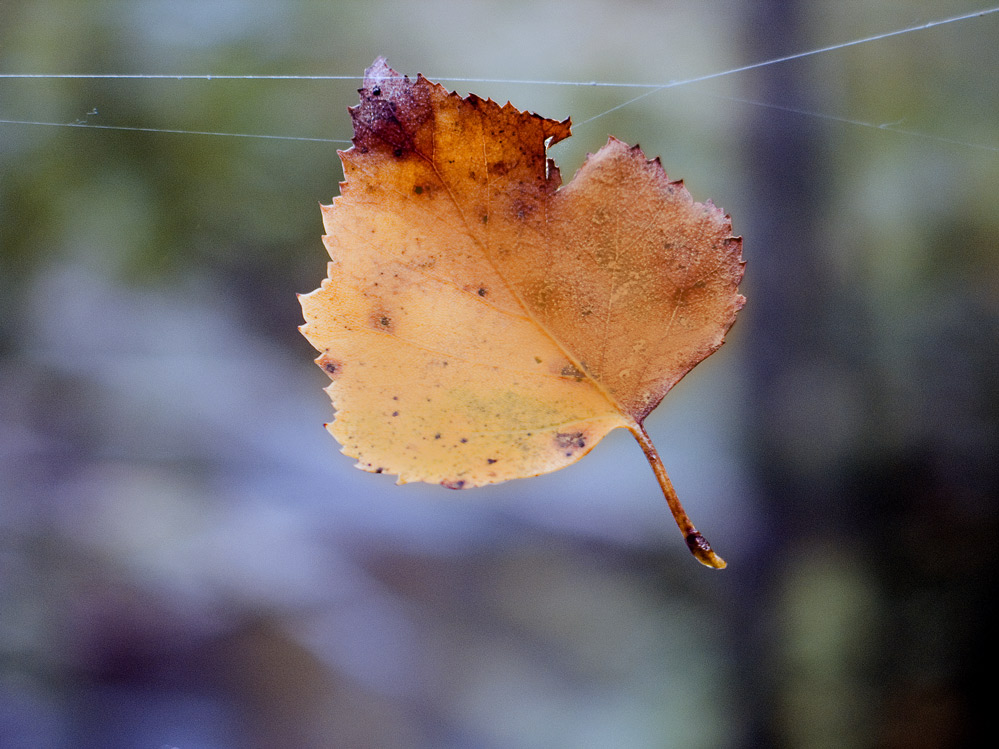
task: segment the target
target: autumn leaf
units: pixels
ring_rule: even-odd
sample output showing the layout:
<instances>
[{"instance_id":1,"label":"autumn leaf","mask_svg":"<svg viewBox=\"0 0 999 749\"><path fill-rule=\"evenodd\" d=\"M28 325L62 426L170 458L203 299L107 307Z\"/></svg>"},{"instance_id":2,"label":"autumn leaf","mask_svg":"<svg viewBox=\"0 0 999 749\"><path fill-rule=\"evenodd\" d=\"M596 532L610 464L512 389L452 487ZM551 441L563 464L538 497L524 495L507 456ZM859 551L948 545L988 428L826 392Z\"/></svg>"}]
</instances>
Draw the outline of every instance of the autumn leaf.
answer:
<instances>
[{"instance_id":1,"label":"autumn leaf","mask_svg":"<svg viewBox=\"0 0 999 749\"><path fill-rule=\"evenodd\" d=\"M320 353L317 362L333 380L327 388L337 415L327 428L361 469L398 475L398 482L423 481L464 489L553 471L578 461L612 429L625 428L635 436L654 470L678 524L696 558L712 567L725 566L685 514L642 422L675 383L721 345L745 299L736 292L742 276L741 239L733 236L729 218L711 203L695 203L681 182L670 181L659 162L614 138L589 158L565 187L545 148L571 135L569 121L558 122L471 95L463 98L420 76L413 81L396 73L380 58L366 71L359 105L350 110L354 127L353 148L340 153L345 175L340 196L322 208L330 263L321 288L300 297L306 322L301 331Z\"/></svg>"}]
</instances>

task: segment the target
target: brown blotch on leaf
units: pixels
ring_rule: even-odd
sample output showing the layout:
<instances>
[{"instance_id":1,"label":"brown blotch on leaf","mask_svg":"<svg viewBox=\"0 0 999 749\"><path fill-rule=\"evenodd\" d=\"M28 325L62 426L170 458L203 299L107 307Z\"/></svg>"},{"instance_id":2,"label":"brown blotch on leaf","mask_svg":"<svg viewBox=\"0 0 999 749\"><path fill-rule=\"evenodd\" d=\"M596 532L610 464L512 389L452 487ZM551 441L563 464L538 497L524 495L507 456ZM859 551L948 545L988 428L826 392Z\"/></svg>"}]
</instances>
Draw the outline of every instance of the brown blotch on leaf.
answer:
<instances>
[{"instance_id":1,"label":"brown blotch on leaf","mask_svg":"<svg viewBox=\"0 0 999 749\"><path fill-rule=\"evenodd\" d=\"M374 311L370 317L370 323L373 328L389 333L394 332L394 327L392 319L387 313L380 311Z\"/></svg>"},{"instance_id":2,"label":"brown blotch on leaf","mask_svg":"<svg viewBox=\"0 0 999 749\"><path fill-rule=\"evenodd\" d=\"M569 450L582 449L586 444L584 433L580 432L574 432L570 433L556 433L555 438L555 443L560 449Z\"/></svg>"},{"instance_id":3,"label":"brown blotch on leaf","mask_svg":"<svg viewBox=\"0 0 999 749\"><path fill-rule=\"evenodd\" d=\"M432 118L433 114L430 102L415 94L413 84L408 77L400 75L391 69L383 58L379 58L365 71L364 88L359 89L361 102L349 110L353 121L355 146L363 153L371 151L387 151L398 157L414 151L416 147L413 136L416 129L411 126L415 123L424 123Z\"/></svg>"}]
</instances>

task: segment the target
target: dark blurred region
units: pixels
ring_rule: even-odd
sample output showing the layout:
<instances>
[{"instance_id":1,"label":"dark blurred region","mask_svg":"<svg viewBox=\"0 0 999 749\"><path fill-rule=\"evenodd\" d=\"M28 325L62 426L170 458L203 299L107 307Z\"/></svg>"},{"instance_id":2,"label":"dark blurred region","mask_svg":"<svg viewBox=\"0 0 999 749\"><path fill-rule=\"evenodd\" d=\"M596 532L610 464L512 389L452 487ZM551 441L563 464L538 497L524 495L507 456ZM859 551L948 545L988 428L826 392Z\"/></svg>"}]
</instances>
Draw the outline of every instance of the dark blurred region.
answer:
<instances>
[{"instance_id":1,"label":"dark blurred region","mask_svg":"<svg viewBox=\"0 0 999 749\"><path fill-rule=\"evenodd\" d=\"M840 253L885 252L862 227L837 226L828 206L863 198L855 181L863 156L830 143L827 123L789 111L758 110L747 144L747 174L755 193L750 222L759 251L751 259L754 305L747 342L751 433L747 454L766 500L767 530L776 542L759 546L757 584L740 589L740 614L758 625L741 634L753 658L743 664L760 688L750 691L746 745L938 747L983 745L995 731L982 688L995 618L989 602L996 588L997 408L997 311L995 261L999 240L994 217L973 218L962 207L910 218L923 224L904 238L913 244L886 280L859 264L844 268ZM756 27L770 30L747 39L751 59L772 59L792 48L808 48L816 31L808 26L810 4L774 0L755 4ZM816 86L815 65L770 67L760 77L759 98L799 110L821 110L828 95ZM941 175L927 168L918 189L938 191ZM776 703L786 714L777 721L767 705ZM775 613L786 639L774 638Z\"/></svg>"},{"instance_id":2,"label":"dark blurred region","mask_svg":"<svg viewBox=\"0 0 999 749\"><path fill-rule=\"evenodd\" d=\"M955 747L988 745L995 731L988 685L996 569L999 296L995 68L995 15L665 91L586 123L640 92L586 87L448 83L581 124L554 153L565 178L612 133L656 156L700 198L723 204L745 240L747 305L724 348L679 385L648 424L689 512L731 566L716 574L691 561L634 443L614 434L578 465L557 474L465 493L405 485L355 470L321 427L332 416L293 295L316 287L325 270L318 203L336 192L341 144L0 124L0 748L13 747L717 747ZM806 2L548 3L263 3L228 0L81 4L14 1L0 5L0 72L356 74L382 53L402 72L501 79L668 81L714 72L967 11L971 5ZM345 139L359 81L4 80L0 80L0 119Z\"/></svg>"}]
</instances>

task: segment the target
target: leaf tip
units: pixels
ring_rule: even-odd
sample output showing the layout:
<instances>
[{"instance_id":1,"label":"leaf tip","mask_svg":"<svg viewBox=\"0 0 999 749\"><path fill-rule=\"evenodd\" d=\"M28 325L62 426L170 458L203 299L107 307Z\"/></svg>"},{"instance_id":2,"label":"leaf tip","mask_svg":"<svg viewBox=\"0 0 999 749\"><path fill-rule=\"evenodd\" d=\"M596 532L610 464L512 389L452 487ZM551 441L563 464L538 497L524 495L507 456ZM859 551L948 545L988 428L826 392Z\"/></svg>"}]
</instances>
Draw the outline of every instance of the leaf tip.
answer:
<instances>
[{"instance_id":1,"label":"leaf tip","mask_svg":"<svg viewBox=\"0 0 999 749\"><path fill-rule=\"evenodd\" d=\"M399 77L399 74L390 67L385 56L379 55L368 68L364 71L364 79L365 87L369 89L368 82L375 82L380 79L391 77Z\"/></svg>"}]
</instances>

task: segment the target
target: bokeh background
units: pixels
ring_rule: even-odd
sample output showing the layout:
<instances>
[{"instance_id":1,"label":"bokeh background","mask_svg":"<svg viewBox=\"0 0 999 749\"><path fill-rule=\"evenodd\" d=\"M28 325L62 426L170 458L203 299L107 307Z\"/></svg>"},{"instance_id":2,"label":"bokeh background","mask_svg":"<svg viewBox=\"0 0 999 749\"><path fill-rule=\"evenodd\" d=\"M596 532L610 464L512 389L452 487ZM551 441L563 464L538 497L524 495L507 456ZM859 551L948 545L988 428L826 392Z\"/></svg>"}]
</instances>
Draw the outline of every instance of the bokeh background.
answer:
<instances>
[{"instance_id":1,"label":"bokeh background","mask_svg":"<svg viewBox=\"0 0 999 749\"><path fill-rule=\"evenodd\" d=\"M347 80L0 79L0 119L321 139L291 140L0 123L0 747L211 748L326 747L525 749L545 747L968 747L994 741L995 615L999 459L999 13L659 91L587 122L651 88L516 84L508 80L660 83L697 77L988 7L975 1L700 0L244 2L239 0L4 0L0 5L0 73L348 75ZM318 205L335 194L361 72L381 53L402 73L498 81L446 85L578 123L571 139L552 148L565 179L612 134L655 155L700 198L725 207L745 241L747 305L724 347L677 387L647 423L690 515L730 565L719 574L688 556L637 445L615 433L579 464L552 475L461 493L357 472L321 426L332 414L293 295L315 288L326 270Z\"/></svg>"}]
</instances>

